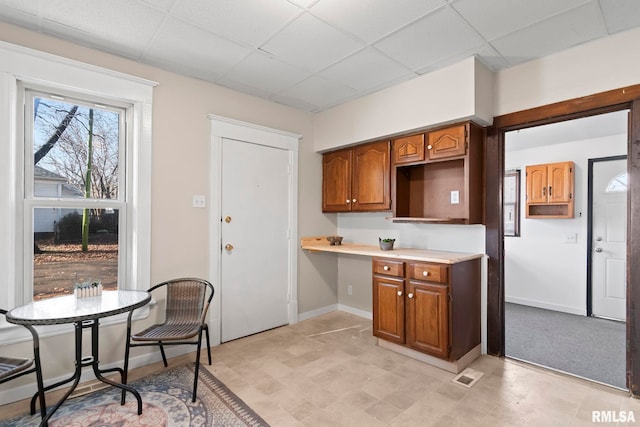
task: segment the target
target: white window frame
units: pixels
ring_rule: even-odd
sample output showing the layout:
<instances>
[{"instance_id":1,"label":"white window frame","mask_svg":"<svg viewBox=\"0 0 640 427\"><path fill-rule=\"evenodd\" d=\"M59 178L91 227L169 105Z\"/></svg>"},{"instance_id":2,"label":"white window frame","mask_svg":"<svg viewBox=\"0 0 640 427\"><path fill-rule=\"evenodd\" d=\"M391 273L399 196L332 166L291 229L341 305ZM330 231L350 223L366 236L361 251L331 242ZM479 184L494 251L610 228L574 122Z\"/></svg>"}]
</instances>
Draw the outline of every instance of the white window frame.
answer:
<instances>
[{"instance_id":1,"label":"white window frame","mask_svg":"<svg viewBox=\"0 0 640 427\"><path fill-rule=\"evenodd\" d=\"M146 290L150 285L151 150L152 92L157 83L147 80L0 41L0 181L4 189L0 194L0 307L12 308L23 303L26 297L23 288L23 258L26 253L32 254L23 247L24 223L23 200L24 192L23 129L20 123L20 85L42 87L111 100L114 104L127 104L131 106L126 162L127 171L126 190L129 205L125 240L129 250L124 284L120 284L120 288ZM2 345L27 339L24 333L3 321L0 327L3 331ZM42 329L43 337L70 330L62 325L59 329L51 326ZM124 319L113 317L107 323L120 321ZM142 316L145 310L138 310Z\"/></svg>"},{"instance_id":2,"label":"white window frame","mask_svg":"<svg viewBox=\"0 0 640 427\"><path fill-rule=\"evenodd\" d=\"M127 139L132 130L130 126L133 106L77 93L63 92L58 90L53 93L45 87L25 85L20 82L18 86L18 103L25 106L18 113L24 112L18 119L18 129L33 129L34 120L33 101L36 97L54 99L59 96L61 101L71 105L80 105L88 107L95 103L101 110L110 110L119 113L119 158L118 179L119 187L116 199L64 199L52 197L35 196L35 183L33 157L34 149L33 132L26 132L22 138L24 155L22 159L24 182L23 215L23 272L22 301L27 302L33 298L34 290L33 276L34 266L32 253L34 233L34 208L76 208L105 209L110 208L118 210L118 281L119 285L127 283L126 271L129 260L127 250L131 242L127 241L128 219L128 210L132 200L128 197L127 176L131 171L132 165L127 159Z\"/></svg>"}]
</instances>

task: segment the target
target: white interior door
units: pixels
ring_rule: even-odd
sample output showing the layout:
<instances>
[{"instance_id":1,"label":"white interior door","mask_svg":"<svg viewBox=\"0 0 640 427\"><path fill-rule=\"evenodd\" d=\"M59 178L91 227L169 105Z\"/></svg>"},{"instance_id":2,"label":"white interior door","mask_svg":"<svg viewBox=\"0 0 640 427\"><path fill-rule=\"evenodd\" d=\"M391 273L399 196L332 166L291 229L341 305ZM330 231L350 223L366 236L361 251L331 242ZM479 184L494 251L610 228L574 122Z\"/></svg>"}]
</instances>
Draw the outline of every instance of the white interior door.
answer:
<instances>
[{"instance_id":1,"label":"white interior door","mask_svg":"<svg viewBox=\"0 0 640 427\"><path fill-rule=\"evenodd\" d=\"M617 160L593 162L593 186L592 251L591 255L592 277L592 312L594 316L610 318L624 321L626 317L626 261L627 213L627 160Z\"/></svg>"},{"instance_id":2,"label":"white interior door","mask_svg":"<svg viewBox=\"0 0 640 427\"><path fill-rule=\"evenodd\" d=\"M220 258L221 296L221 338L223 342L259 332L288 323L289 243L289 183L290 159L288 150L245 141L222 138L221 205L221 254Z\"/></svg>"}]
</instances>

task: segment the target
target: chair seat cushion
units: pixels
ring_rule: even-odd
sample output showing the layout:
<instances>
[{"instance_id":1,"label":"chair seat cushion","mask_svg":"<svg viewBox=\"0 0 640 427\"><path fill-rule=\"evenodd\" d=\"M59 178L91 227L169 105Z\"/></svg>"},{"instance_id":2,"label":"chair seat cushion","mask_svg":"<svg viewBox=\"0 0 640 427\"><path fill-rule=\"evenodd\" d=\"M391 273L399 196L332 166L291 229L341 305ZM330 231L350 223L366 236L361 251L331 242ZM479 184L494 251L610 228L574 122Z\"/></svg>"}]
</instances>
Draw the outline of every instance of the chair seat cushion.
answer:
<instances>
[{"instance_id":1,"label":"chair seat cushion","mask_svg":"<svg viewBox=\"0 0 640 427\"><path fill-rule=\"evenodd\" d=\"M198 335L200 327L200 324L160 324L158 325L154 325L146 329L131 336L132 340L137 341L158 341L160 340L165 341L189 339Z\"/></svg>"},{"instance_id":2,"label":"chair seat cushion","mask_svg":"<svg viewBox=\"0 0 640 427\"><path fill-rule=\"evenodd\" d=\"M20 372L30 367L34 363L33 359L17 358L4 357L0 357L0 380Z\"/></svg>"}]
</instances>

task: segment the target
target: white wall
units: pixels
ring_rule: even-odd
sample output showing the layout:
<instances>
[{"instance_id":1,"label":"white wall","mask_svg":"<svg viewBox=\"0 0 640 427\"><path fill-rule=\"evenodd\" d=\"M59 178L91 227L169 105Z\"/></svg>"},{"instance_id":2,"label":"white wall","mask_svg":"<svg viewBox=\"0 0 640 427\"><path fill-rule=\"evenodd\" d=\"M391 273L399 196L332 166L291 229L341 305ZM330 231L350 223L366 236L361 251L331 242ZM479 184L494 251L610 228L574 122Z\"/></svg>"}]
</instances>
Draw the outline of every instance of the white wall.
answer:
<instances>
[{"instance_id":1,"label":"white wall","mask_svg":"<svg viewBox=\"0 0 640 427\"><path fill-rule=\"evenodd\" d=\"M587 232L588 210L587 196L588 170L588 159L627 154L627 135L622 135L543 146L544 147L505 152L505 169L521 169L521 198L520 202L521 226L521 237L505 237L505 301L582 315L586 315ZM564 161L573 161L575 165L575 219L534 219L525 217L525 203L526 185L525 166ZM577 244L563 243L562 237L564 233L577 233ZM508 133L505 141L507 148L509 143Z\"/></svg>"},{"instance_id":2,"label":"white wall","mask_svg":"<svg viewBox=\"0 0 640 427\"><path fill-rule=\"evenodd\" d=\"M334 148L423 128L437 124L449 123L471 119L481 124L492 124L493 82L493 74L481 63L472 57L445 68L399 84L395 86L316 114L314 118L314 138L316 151L326 151Z\"/></svg>"}]
</instances>

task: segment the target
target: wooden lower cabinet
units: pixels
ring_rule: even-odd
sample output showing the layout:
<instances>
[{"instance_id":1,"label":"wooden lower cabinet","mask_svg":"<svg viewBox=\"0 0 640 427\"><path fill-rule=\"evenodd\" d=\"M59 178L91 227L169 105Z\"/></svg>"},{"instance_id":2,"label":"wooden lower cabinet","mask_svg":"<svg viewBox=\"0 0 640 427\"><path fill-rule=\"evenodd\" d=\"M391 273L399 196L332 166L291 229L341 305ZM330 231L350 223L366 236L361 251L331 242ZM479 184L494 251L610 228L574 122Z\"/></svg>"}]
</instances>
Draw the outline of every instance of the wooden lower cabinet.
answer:
<instances>
[{"instance_id":1,"label":"wooden lower cabinet","mask_svg":"<svg viewBox=\"0 0 640 427\"><path fill-rule=\"evenodd\" d=\"M416 350L443 358L448 358L449 344L449 319L448 286L439 284L413 281L409 281L407 293L407 299L408 303L406 315L406 345Z\"/></svg>"},{"instance_id":2,"label":"wooden lower cabinet","mask_svg":"<svg viewBox=\"0 0 640 427\"><path fill-rule=\"evenodd\" d=\"M408 260L373 258L373 335L381 339L398 344L426 354L450 361L455 361L480 344L480 259L476 258L452 264L436 263Z\"/></svg>"}]
</instances>

